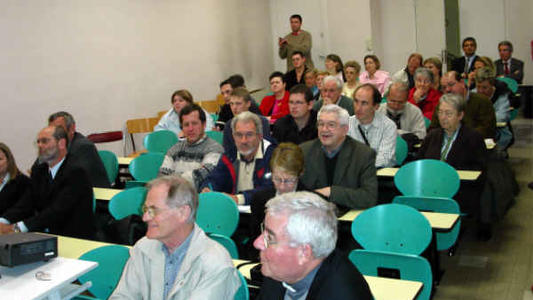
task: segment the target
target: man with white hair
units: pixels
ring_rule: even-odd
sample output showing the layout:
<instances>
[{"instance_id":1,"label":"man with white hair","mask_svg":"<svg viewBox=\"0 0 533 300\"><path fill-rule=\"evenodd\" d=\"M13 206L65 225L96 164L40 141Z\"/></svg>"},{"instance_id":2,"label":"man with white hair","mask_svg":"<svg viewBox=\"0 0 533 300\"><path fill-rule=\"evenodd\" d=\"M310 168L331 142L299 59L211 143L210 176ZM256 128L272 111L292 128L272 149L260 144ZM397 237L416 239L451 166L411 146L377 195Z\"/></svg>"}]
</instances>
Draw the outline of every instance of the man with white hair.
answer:
<instances>
[{"instance_id":1,"label":"man with white hair","mask_svg":"<svg viewBox=\"0 0 533 300\"><path fill-rule=\"evenodd\" d=\"M175 300L208 299L232 299L240 285L240 280L229 255L225 248L207 236L195 222L198 205L198 195L193 185L186 180L178 176L162 176L148 183L147 187L148 191L143 209L143 221L147 223L148 230L145 237L138 241L131 251L131 255L124 269L121 279L110 299L171 299Z\"/></svg>"},{"instance_id":2,"label":"man with white hair","mask_svg":"<svg viewBox=\"0 0 533 300\"><path fill-rule=\"evenodd\" d=\"M266 205L266 215L261 230L261 234L254 242L254 247L260 250L261 266L261 272L265 276L260 292L259 299L373 299L366 282L355 266L348 260L346 256L334 250L337 239L337 219L335 213L335 205L321 199L318 195L307 192L295 192L280 195L270 200Z\"/></svg>"},{"instance_id":3,"label":"man with white hair","mask_svg":"<svg viewBox=\"0 0 533 300\"><path fill-rule=\"evenodd\" d=\"M352 100L348 97L342 95L343 83L339 78L329 75L331 76L326 76L323 80L323 86L321 90L323 98L318 100L314 105L313 108L315 111L319 111L324 105L335 104L343 108L348 112L350 116L354 115L354 111L353 104Z\"/></svg>"}]
</instances>

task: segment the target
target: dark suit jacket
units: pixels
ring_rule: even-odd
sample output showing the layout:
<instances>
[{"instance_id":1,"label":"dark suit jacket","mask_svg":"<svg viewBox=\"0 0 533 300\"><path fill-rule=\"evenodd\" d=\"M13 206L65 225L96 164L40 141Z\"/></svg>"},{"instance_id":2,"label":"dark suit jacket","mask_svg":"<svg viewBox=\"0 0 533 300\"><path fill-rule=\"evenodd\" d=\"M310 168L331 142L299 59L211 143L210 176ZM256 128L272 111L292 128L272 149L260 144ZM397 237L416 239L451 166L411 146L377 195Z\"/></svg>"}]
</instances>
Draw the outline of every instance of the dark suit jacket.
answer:
<instances>
[{"instance_id":1,"label":"dark suit jacket","mask_svg":"<svg viewBox=\"0 0 533 300\"><path fill-rule=\"evenodd\" d=\"M10 208L18 202L30 189L31 182L29 178L25 174L19 173L15 178L11 178L0 192L0 215L6 212Z\"/></svg>"},{"instance_id":2,"label":"dark suit jacket","mask_svg":"<svg viewBox=\"0 0 533 300\"><path fill-rule=\"evenodd\" d=\"M317 113L315 110L311 110L307 125L300 131L294 119L290 114L283 117L277 120L274 124L272 132L272 136L275 138L278 143L287 142L291 142L296 144L300 144L307 141L317 138Z\"/></svg>"},{"instance_id":3,"label":"dark suit jacket","mask_svg":"<svg viewBox=\"0 0 533 300\"><path fill-rule=\"evenodd\" d=\"M465 66L466 60L465 56L464 56L457 58L452 61L452 66L451 70L456 71L460 74L466 73L465 72ZM473 71L474 65L474 61L476 60L477 56L478 55L474 55L474 58L467 73L467 74Z\"/></svg>"},{"instance_id":4,"label":"dark suit jacket","mask_svg":"<svg viewBox=\"0 0 533 300\"><path fill-rule=\"evenodd\" d=\"M377 200L377 180L375 164L376 152L366 145L347 136L338 154L329 201L348 208L357 209L367 208L375 205ZM304 173L301 178L302 183L309 189L318 189L328 186L326 171L326 158L319 139L315 139L304 143L299 146L303 149L305 166Z\"/></svg>"},{"instance_id":5,"label":"dark suit jacket","mask_svg":"<svg viewBox=\"0 0 533 300\"><path fill-rule=\"evenodd\" d=\"M95 232L94 219L92 207L93 203L92 187L84 170L73 164L71 159L68 155L59 169L54 179L50 181L48 164L38 164L32 168L31 179L31 190L14 206L2 216L12 223L23 221L29 231L43 231L48 228L50 233L81 238L92 238Z\"/></svg>"},{"instance_id":6,"label":"dark suit jacket","mask_svg":"<svg viewBox=\"0 0 533 300\"><path fill-rule=\"evenodd\" d=\"M511 63L510 74L506 75L504 73L503 60L499 59L495 61L496 70L496 74L497 76L504 75L517 81L518 84L522 84L523 76L523 62L520 60L513 58L511 58Z\"/></svg>"},{"instance_id":7,"label":"dark suit jacket","mask_svg":"<svg viewBox=\"0 0 533 300\"><path fill-rule=\"evenodd\" d=\"M226 122L223 133L223 142L224 154L229 157L237 156L237 150L234 139L232 135L232 131L231 124L232 118ZM259 113L258 115L262 122L263 137L271 141L270 129L270 125L268 120Z\"/></svg>"},{"instance_id":8,"label":"dark suit jacket","mask_svg":"<svg viewBox=\"0 0 533 300\"><path fill-rule=\"evenodd\" d=\"M373 299L370 290L366 281L354 265L350 262L346 256L334 250L322 263L312 283L306 298L308 300L336 300L340 299L361 300ZM265 276L258 298L260 300L283 300L286 290L280 282Z\"/></svg>"},{"instance_id":9,"label":"dark suit jacket","mask_svg":"<svg viewBox=\"0 0 533 300\"><path fill-rule=\"evenodd\" d=\"M83 168L89 177L93 187L109 187L110 185L105 168L96 148L93 143L80 133L76 132L73 139L69 145L69 151L71 158L71 162Z\"/></svg>"}]
</instances>

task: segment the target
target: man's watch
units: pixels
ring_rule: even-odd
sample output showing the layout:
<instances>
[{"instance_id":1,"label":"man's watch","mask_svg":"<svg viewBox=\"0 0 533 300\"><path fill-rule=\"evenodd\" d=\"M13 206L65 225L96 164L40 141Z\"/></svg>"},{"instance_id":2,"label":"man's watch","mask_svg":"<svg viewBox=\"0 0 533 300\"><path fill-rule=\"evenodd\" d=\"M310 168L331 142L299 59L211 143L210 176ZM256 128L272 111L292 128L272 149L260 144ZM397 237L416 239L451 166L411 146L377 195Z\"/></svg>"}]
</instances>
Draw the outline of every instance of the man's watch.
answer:
<instances>
[{"instance_id":1,"label":"man's watch","mask_svg":"<svg viewBox=\"0 0 533 300\"><path fill-rule=\"evenodd\" d=\"M17 233L21 232L21 230L17 223L15 225L14 223L13 230L16 234Z\"/></svg>"}]
</instances>

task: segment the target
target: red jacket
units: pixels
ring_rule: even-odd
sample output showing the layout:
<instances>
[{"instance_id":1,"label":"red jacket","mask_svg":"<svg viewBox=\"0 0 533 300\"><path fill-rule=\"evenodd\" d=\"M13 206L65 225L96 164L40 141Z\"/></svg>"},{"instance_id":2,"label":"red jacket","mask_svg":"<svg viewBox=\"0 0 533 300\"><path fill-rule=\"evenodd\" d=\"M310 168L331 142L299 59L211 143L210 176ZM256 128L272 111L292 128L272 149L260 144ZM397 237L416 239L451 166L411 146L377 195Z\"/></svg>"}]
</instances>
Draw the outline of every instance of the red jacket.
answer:
<instances>
[{"instance_id":1,"label":"red jacket","mask_svg":"<svg viewBox=\"0 0 533 300\"><path fill-rule=\"evenodd\" d=\"M418 103L414 100L413 95L416 89L417 88L412 88L409 92L408 101L413 104L420 108L424 116L430 120L432 120L433 113L436 107L439 102L439 100L442 95L442 93L432 88L430 88L429 92L424 100Z\"/></svg>"},{"instance_id":2,"label":"red jacket","mask_svg":"<svg viewBox=\"0 0 533 300\"><path fill-rule=\"evenodd\" d=\"M269 95L264 97L260 104L259 108L261 112L264 116L271 116L270 123L274 123L278 119L288 114L289 114L289 108L288 104L289 98L289 92L285 91L282 99L279 105L281 106L276 114L270 115L273 110L273 106L275 102L275 95Z\"/></svg>"}]
</instances>

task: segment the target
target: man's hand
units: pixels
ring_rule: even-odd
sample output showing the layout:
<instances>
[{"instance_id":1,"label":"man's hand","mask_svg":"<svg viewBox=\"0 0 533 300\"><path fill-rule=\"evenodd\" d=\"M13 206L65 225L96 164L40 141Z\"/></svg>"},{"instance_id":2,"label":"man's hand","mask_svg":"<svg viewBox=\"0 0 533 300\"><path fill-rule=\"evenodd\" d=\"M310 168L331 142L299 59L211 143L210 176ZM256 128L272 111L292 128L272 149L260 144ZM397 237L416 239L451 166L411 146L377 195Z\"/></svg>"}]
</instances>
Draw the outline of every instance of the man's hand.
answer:
<instances>
[{"instance_id":1,"label":"man's hand","mask_svg":"<svg viewBox=\"0 0 533 300\"><path fill-rule=\"evenodd\" d=\"M14 231L14 225L12 225L0 223L0 234L4 234L13 233Z\"/></svg>"},{"instance_id":2,"label":"man's hand","mask_svg":"<svg viewBox=\"0 0 533 300\"><path fill-rule=\"evenodd\" d=\"M207 192L211 192L211 191L208 187L204 187L201 191L203 193Z\"/></svg>"},{"instance_id":3,"label":"man's hand","mask_svg":"<svg viewBox=\"0 0 533 300\"><path fill-rule=\"evenodd\" d=\"M289 42L285 39L280 37L278 40L278 43L280 47L283 46L283 45L288 43Z\"/></svg>"},{"instance_id":4,"label":"man's hand","mask_svg":"<svg viewBox=\"0 0 533 300\"><path fill-rule=\"evenodd\" d=\"M325 188L316 189L315 192L319 193L326 197L330 197L331 189L331 187L323 187Z\"/></svg>"}]
</instances>

